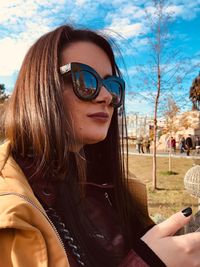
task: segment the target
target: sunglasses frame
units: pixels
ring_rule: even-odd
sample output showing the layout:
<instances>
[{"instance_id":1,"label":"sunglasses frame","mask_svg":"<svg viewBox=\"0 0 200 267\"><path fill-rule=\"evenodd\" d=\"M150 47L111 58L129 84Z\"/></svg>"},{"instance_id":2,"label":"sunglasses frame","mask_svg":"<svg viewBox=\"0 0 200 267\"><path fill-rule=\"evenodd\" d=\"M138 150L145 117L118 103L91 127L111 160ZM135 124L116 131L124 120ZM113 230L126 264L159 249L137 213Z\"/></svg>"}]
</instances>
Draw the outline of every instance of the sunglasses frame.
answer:
<instances>
[{"instance_id":1,"label":"sunglasses frame","mask_svg":"<svg viewBox=\"0 0 200 267\"><path fill-rule=\"evenodd\" d=\"M84 101L89 101L95 99L98 95L100 91L102 86L104 86L112 96L112 92L109 88L109 84L108 86L107 83L113 81L119 84L120 86L121 91L121 95L119 103L116 104L111 102L111 104L114 108L118 108L119 107L123 104L124 100L125 87L125 83L123 79L115 75L110 76L104 79L102 79L98 73L91 67L85 64L77 62L74 62L70 63L60 67L60 72L62 75L66 73L72 72L71 75L73 86L73 90L76 96L80 99ZM76 83L74 78L75 72L86 71L90 73L95 77L97 84L95 92L91 95L90 96L86 96L80 95L79 91L78 91Z\"/></svg>"}]
</instances>

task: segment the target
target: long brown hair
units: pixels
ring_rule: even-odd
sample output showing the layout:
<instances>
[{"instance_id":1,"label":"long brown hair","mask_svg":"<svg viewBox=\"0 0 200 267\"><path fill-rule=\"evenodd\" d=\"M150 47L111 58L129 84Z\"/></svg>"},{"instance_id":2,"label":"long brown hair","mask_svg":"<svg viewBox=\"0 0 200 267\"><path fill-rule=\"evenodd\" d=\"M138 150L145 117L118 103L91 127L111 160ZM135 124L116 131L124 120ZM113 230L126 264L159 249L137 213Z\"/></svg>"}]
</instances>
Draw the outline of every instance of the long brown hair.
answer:
<instances>
[{"instance_id":1,"label":"long brown hair","mask_svg":"<svg viewBox=\"0 0 200 267\"><path fill-rule=\"evenodd\" d=\"M134 237L139 230L135 227L141 227L140 222L136 215L133 207L129 208L131 199L128 193L127 186L127 179L126 171L128 171L127 160L127 145L123 144L126 139L124 108L121 111L121 123L119 124L119 114L115 109L112 119L108 134L105 140L95 145L86 145L80 153L75 154L69 163L69 149L71 142L75 142L70 135L70 125L66 118L62 94L62 78L59 73L60 61L60 55L63 48L71 42L82 41L86 40L95 43L105 51L109 58L112 65L113 74L121 75L116 63L111 45L103 35L86 29L75 29L70 26L64 25L44 35L39 39L33 45L29 50L24 60L12 95L9 101L5 122L5 132L6 138L10 140L11 146L14 152L25 157L30 153L34 155L36 166L35 172L40 172L46 169L52 173L51 179L63 180L65 185L64 187L65 191L58 201L59 205L64 211L64 217L67 213L68 227L76 237L76 239L87 258L88 266L116 266L116 261L109 255L102 257L106 252L99 247L98 252L91 253L92 247L98 247L87 235L88 222L85 218L82 208L77 208L77 203L81 200L80 195L80 191L84 189L76 186L77 184L82 185L86 179L98 183L112 183L114 186L114 197L117 210L127 243L127 249L132 246ZM73 172L69 174L69 169L72 165L75 167ZM81 160L84 156L86 160Z\"/></svg>"}]
</instances>

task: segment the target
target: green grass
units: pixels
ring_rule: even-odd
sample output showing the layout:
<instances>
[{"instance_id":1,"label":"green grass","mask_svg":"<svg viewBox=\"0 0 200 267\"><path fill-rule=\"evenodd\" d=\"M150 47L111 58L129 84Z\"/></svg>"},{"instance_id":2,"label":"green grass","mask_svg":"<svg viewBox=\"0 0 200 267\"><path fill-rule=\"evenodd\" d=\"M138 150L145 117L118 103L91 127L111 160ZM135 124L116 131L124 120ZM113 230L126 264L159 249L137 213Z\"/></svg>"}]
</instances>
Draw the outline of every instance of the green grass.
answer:
<instances>
[{"instance_id":1,"label":"green grass","mask_svg":"<svg viewBox=\"0 0 200 267\"><path fill-rule=\"evenodd\" d=\"M168 175L166 176L173 175L178 175L178 173L173 171L161 171L160 174L163 175Z\"/></svg>"},{"instance_id":2,"label":"green grass","mask_svg":"<svg viewBox=\"0 0 200 267\"><path fill-rule=\"evenodd\" d=\"M191 206L194 214L197 210L198 204L197 198L189 195L185 189L183 180L187 170L193 166L194 160L190 159L180 158L172 158L172 171L169 175L168 170L168 158L157 158L157 190L152 190L152 157L141 156L133 155L129 155L129 168L131 172L135 174L137 178L146 184L147 188L148 196L148 200L149 214L155 221L159 221L164 219L168 217L174 213L181 210L186 207Z\"/></svg>"}]
</instances>

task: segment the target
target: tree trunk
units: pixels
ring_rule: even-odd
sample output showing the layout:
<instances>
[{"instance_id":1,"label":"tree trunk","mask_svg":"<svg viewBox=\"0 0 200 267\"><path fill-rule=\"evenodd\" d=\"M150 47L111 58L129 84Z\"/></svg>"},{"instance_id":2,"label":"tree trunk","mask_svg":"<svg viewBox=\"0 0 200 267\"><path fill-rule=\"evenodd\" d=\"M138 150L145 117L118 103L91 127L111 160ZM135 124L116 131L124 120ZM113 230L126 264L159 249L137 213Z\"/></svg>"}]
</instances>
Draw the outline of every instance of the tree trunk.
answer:
<instances>
[{"instance_id":1,"label":"tree trunk","mask_svg":"<svg viewBox=\"0 0 200 267\"><path fill-rule=\"evenodd\" d=\"M154 191L157 187L157 172L156 174L157 166L156 150L156 139L157 135L156 137L157 133L157 120L156 118L157 116L154 111L154 121L153 136L153 166L152 170L153 184L153 189Z\"/></svg>"},{"instance_id":2,"label":"tree trunk","mask_svg":"<svg viewBox=\"0 0 200 267\"><path fill-rule=\"evenodd\" d=\"M159 99L160 95L161 83L160 68L159 59L159 55L158 53L158 58L157 75L157 93L155 101L154 110L154 126L153 147L153 171L152 175L153 179L153 190L157 189L157 172L156 174L157 166L157 160L156 156L157 150L156 146L157 132L157 114Z\"/></svg>"},{"instance_id":3,"label":"tree trunk","mask_svg":"<svg viewBox=\"0 0 200 267\"><path fill-rule=\"evenodd\" d=\"M170 131L169 144L169 167L168 171L171 172L172 170L172 164L171 159L172 151L171 140L171 136L172 136Z\"/></svg>"}]
</instances>

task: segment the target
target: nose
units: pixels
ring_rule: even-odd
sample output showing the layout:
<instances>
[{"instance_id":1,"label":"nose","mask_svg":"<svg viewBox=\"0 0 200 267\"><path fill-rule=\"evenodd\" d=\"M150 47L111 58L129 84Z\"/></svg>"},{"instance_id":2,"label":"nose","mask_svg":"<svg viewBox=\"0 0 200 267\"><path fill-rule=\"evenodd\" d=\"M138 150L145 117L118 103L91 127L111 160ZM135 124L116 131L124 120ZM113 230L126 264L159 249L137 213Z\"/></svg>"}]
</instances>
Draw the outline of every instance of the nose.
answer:
<instances>
[{"instance_id":1,"label":"nose","mask_svg":"<svg viewBox=\"0 0 200 267\"><path fill-rule=\"evenodd\" d=\"M104 103L108 106L110 105L112 100L112 96L110 92L105 88L107 87L102 86L98 95L93 101L93 102L98 103Z\"/></svg>"}]
</instances>

